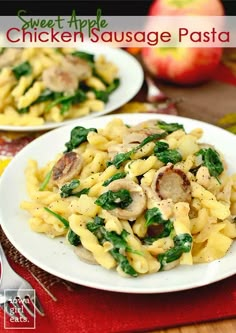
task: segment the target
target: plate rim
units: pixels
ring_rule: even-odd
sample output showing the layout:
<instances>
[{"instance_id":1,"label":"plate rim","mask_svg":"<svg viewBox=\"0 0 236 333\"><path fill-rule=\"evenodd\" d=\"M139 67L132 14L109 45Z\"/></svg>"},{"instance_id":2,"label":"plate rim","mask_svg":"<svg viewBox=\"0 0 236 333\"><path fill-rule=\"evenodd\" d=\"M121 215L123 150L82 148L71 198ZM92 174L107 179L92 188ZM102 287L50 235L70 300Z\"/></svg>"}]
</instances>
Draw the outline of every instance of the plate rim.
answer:
<instances>
[{"instance_id":1,"label":"plate rim","mask_svg":"<svg viewBox=\"0 0 236 333\"><path fill-rule=\"evenodd\" d=\"M217 278L213 279L210 283L204 283L204 280L199 282L198 284L192 285L191 282L187 286L186 284L181 287L172 288L168 288L161 290L137 290L137 288L127 290L125 287L124 289L116 288L114 285L109 287L100 285L98 286L93 283L83 281L83 283L68 276L61 274L50 268L42 263L38 263L38 259L33 258L33 261L31 255L22 250L20 246L16 243L13 235L9 234L5 222L2 223L2 213L0 207L0 222L3 230L9 240L16 248L20 253L37 266L56 276L71 282L83 285L87 287L91 287L97 289L109 291L126 293L147 294L155 294L171 292L176 292L186 290L193 289L217 282L225 279L232 276L236 273L236 269L230 273L226 273L222 274ZM127 118L127 116L131 118L137 117L139 114L141 117L148 116L149 119L154 118L177 119L181 122L181 119L199 124L199 125L203 124L212 127L225 133L236 140L236 137L231 133L219 127L212 124L190 118L185 117L168 115L158 114L148 114L144 113L134 114L129 113L125 114L118 114L106 115L101 118L107 118L107 121L115 117ZM64 130L65 132L70 130L74 124L69 125L57 128L49 132L44 134L37 138L25 147L17 154L15 159L20 159L23 154L35 144L37 145L36 141L40 141L42 137L50 136L52 132L56 132ZM210 263L198 264L199 265L207 267L214 266L214 262ZM84 119L84 123L85 122L95 121L95 119ZM4 175L0 179L0 190L3 179L5 178ZM7 168L5 172L8 173L10 169ZM55 239L59 241L60 237ZM44 237L46 235L39 235ZM65 247L69 245L64 244ZM174 269L171 271L174 272ZM162 272L157 273L161 274ZM152 276L153 274L148 275Z\"/></svg>"}]
</instances>

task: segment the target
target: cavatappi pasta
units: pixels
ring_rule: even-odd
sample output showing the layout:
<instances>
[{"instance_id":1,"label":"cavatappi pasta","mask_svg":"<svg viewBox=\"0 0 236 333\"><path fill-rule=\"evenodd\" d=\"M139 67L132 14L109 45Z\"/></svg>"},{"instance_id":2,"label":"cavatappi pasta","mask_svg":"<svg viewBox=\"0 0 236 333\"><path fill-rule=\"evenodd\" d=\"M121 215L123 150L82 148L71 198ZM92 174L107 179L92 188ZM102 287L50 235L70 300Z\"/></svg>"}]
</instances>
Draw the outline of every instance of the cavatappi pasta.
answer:
<instances>
[{"instance_id":1,"label":"cavatappi pasta","mask_svg":"<svg viewBox=\"0 0 236 333\"><path fill-rule=\"evenodd\" d=\"M32 126L41 125L47 122L61 122L67 119L76 118L87 115L92 112L98 112L104 110L105 105L109 99L109 95L119 86L120 82L118 77L119 73L117 66L106 58L106 56L101 54L97 57L88 53L74 49L64 48L0 48L0 125L27 126Z\"/></svg>"},{"instance_id":2,"label":"cavatappi pasta","mask_svg":"<svg viewBox=\"0 0 236 333\"><path fill-rule=\"evenodd\" d=\"M81 259L89 263L98 264L107 269L116 269L118 273L125 277L143 275L171 269L179 265L190 265L210 262L225 256L236 236L236 174L229 176L224 156L211 145L199 142L203 133L200 127L187 133L181 124L152 120L130 127L120 119L115 117L103 128L85 128L78 126L73 129L69 140L65 145L65 151L58 155L44 166L40 168L35 160L30 160L25 173L28 193L32 201L21 202L21 208L30 212L29 224L33 231L45 234L50 237L65 236L67 244L72 247Z\"/></svg>"}]
</instances>

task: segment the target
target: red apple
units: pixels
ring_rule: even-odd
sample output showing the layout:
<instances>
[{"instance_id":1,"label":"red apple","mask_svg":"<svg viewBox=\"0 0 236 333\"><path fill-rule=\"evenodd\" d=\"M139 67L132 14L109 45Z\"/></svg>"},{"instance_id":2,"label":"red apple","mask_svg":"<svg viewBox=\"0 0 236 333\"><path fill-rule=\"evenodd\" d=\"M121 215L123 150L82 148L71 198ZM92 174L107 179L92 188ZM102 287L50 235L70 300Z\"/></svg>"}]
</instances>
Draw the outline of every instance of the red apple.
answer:
<instances>
[{"instance_id":1,"label":"red apple","mask_svg":"<svg viewBox=\"0 0 236 333\"><path fill-rule=\"evenodd\" d=\"M162 79L179 84L196 84L208 80L216 69L220 61L222 54L222 48L218 47L206 48L190 48L178 47L172 48L151 47L141 49L141 56L145 67L155 76ZM175 15L182 16L186 15L215 16L221 16L224 14L224 10L220 0L155 0L151 6L149 11L149 15L156 16L168 16Z\"/></svg>"},{"instance_id":2,"label":"red apple","mask_svg":"<svg viewBox=\"0 0 236 333\"><path fill-rule=\"evenodd\" d=\"M154 0L149 9L149 15L153 15L155 16L160 15L164 16L179 15L188 15L211 16L220 16L224 15L224 9L222 4L220 0Z\"/></svg>"},{"instance_id":3,"label":"red apple","mask_svg":"<svg viewBox=\"0 0 236 333\"><path fill-rule=\"evenodd\" d=\"M153 75L164 80L180 84L195 84L203 82L209 79L218 65L220 61L222 53L222 48L172 48L143 48L141 52L144 65Z\"/></svg>"}]
</instances>

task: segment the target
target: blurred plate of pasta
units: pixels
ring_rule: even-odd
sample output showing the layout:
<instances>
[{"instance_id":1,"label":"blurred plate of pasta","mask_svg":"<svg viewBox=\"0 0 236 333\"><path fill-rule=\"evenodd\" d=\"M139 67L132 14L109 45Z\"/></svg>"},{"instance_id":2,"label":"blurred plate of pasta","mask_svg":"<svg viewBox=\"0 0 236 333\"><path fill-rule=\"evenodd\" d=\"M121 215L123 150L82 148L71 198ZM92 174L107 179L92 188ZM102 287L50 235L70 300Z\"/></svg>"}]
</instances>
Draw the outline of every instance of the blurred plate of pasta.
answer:
<instances>
[{"instance_id":1,"label":"blurred plate of pasta","mask_svg":"<svg viewBox=\"0 0 236 333\"><path fill-rule=\"evenodd\" d=\"M178 116L158 114L115 114L82 121L56 129L37 138L20 151L5 170L0 182L0 223L6 235L19 252L36 265L48 272L63 279L82 285L109 291L132 293L156 293L171 292L204 286L236 274L236 244L234 240L236 236L235 214L236 210L236 158L233 149L236 143L236 137L223 129L203 122Z\"/></svg>"},{"instance_id":2,"label":"blurred plate of pasta","mask_svg":"<svg viewBox=\"0 0 236 333\"><path fill-rule=\"evenodd\" d=\"M29 131L39 131L52 129L72 122L78 119L89 119L107 114L117 109L133 98L141 88L144 77L142 67L136 58L124 50L103 45L84 42L78 48L0 48L0 130Z\"/></svg>"}]
</instances>

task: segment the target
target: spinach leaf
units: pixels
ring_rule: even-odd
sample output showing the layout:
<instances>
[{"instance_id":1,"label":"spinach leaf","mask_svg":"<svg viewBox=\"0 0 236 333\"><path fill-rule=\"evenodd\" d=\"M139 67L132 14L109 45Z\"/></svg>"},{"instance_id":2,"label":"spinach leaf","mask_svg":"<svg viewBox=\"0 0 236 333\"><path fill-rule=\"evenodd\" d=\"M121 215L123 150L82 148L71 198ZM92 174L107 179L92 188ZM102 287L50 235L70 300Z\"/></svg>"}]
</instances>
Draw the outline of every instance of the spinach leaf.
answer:
<instances>
[{"instance_id":1,"label":"spinach leaf","mask_svg":"<svg viewBox=\"0 0 236 333\"><path fill-rule=\"evenodd\" d=\"M77 187L79 186L80 182L79 180L75 179L74 179L68 184L63 185L60 189L60 195L63 199L64 198L68 197L72 195L72 191Z\"/></svg>"},{"instance_id":2,"label":"spinach leaf","mask_svg":"<svg viewBox=\"0 0 236 333\"><path fill-rule=\"evenodd\" d=\"M52 174L52 170L50 170L46 175L44 180L39 188L39 191L44 191L46 187L50 180Z\"/></svg>"},{"instance_id":3,"label":"spinach leaf","mask_svg":"<svg viewBox=\"0 0 236 333\"><path fill-rule=\"evenodd\" d=\"M86 95L82 90L78 89L73 95L64 95L64 94L55 99L47 106L45 111L47 112L48 111L53 107L59 104L67 104L66 109L68 110L69 107L74 104L80 103L86 100L87 99Z\"/></svg>"},{"instance_id":4,"label":"spinach leaf","mask_svg":"<svg viewBox=\"0 0 236 333\"><path fill-rule=\"evenodd\" d=\"M148 236L144 238L144 243L147 244L151 244L158 239L161 238L169 236L174 229L172 221L163 219L161 212L158 207L153 207L155 208L148 209L145 214L146 223L144 224L148 227L147 232Z\"/></svg>"},{"instance_id":5,"label":"spinach leaf","mask_svg":"<svg viewBox=\"0 0 236 333\"><path fill-rule=\"evenodd\" d=\"M144 216L146 220L145 224L147 227L155 223L165 223L169 220L164 220L162 217L162 215L160 209L156 207L150 209L148 209L145 214L145 216Z\"/></svg>"},{"instance_id":6,"label":"spinach leaf","mask_svg":"<svg viewBox=\"0 0 236 333\"><path fill-rule=\"evenodd\" d=\"M98 239L101 244L105 242L106 241L110 241L108 242L112 243L113 247L109 252L113 257L116 261L117 263L125 273L134 277L138 276L137 272L134 269L130 264L127 257L123 254L120 253L120 249L121 250L129 252L135 252L129 247L125 238L127 237L128 233L126 230L122 230L121 234L120 235L118 234L114 231L109 231L105 229L104 224L104 219L103 219L99 217L95 217L94 222L90 222L86 225L89 231L93 232Z\"/></svg>"},{"instance_id":7,"label":"spinach leaf","mask_svg":"<svg viewBox=\"0 0 236 333\"><path fill-rule=\"evenodd\" d=\"M219 155L217 151L211 148L206 148L208 149L202 149L198 151L195 155L197 156L202 155L203 165L207 167L211 176L215 177L218 181L220 184L218 177L224 170L224 168Z\"/></svg>"},{"instance_id":8,"label":"spinach leaf","mask_svg":"<svg viewBox=\"0 0 236 333\"><path fill-rule=\"evenodd\" d=\"M67 236L68 240L71 245L78 246L80 244L81 244L80 238L79 235L78 235L71 229L69 229Z\"/></svg>"},{"instance_id":9,"label":"spinach leaf","mask_svg":"<svg viewBox=\"0 0 236 333\"><path fill-rule=\"evenodd\" d=\"M95 128L91 128L87 129L81 126L76 126L78 127L73 128L71 132L70 139L70 141L65 144L66 148L67 148L66 152L72 151L72 150L76 148L82 143L87 141L87 136L90 131L97 132L97 129Z\"/></svg>"},{"instance_id":10,"label":"spinach leaf","mask_svg":"<svg viewBox=\"0 0 236 333\"><path fill-rule=\"evenodd\" d=\"M112 176L105 181L104 182L102 185L104 186L108 186L109 184L115 180L121 179L126 177L126 173L124 172L119 172L121 173L117 173Z\"/></svg>"},{"instance_id":11,"label":"spinach leaf","mask_svg":"<svg viewBox=\"0 0 236 333\"><path fill-rule=\"evenodd\" d=\"M58 214L46 207L43 208L49 213L55 217L61 222L62 222L65 228L68 228L69 227L69 223L65 218Z\"/></svg>"},{"instance_id":12,"label":"spinach leaf","mask_svg":"<svg viewBox=\"0 0 236 333\"><path fill-rule=\"evenodd\" d=\"M0 47L0 55L1 55L5 52L6 48L7 47Z\"/></svg>"},{"instance_id":13,"label":"spinach leaf","mask_svg":"<svg viewBox=\"0 0 236 333\"><path fill-rule=\"evenodd\" d=\"M105 238L105 239L113 244L114 248L123 249L125 250L127 246L127 242L125 239L128 234L129 233L125 230L122 230L121 234L120 235L118 234L114 231L108 231L104 228L103 227L102 231Z\"/></svg>"},{"instance_id":14,"label":"spinach leaf","mask_svg":"<svg viewBox=\"0 0 236 333\"><path fill-rule=\"evenodd\" d=\"M115 78L113 82L109 85L108 86L106 90L107 93L109 94L116 90L119 86L120 84L120 80L119 78Z\"/></svg>"},{"instance_id":15,"label":"spinach leaf","mask_svg":"<svg viewBox=\"0 0 236 333\"><path fill-rule=\"evenodd\" d=\"M176 260L180 258L183 253L181 249L177 247L172 247L174 248L171 248L164 253L159 254L157 258L161 265L160 270L162 270L166 264L167 264Z\"/></svg>"},{"instance_id":16,"label":"spinach leaf","mask_svg":"<svg viewBox=\"0 0 236 333\"><path fill-rule=\"evenodd\" d=\"M122 153L116 154L112 161L108 161L107 164L107 166L113 165L118 169L120 168L123 163L131 159L131 155L133 154L133 151L130 151L126 153Z\"/></svg>"},{"instance_id":17,"label":"spinach leaf","mask_svg":"<svg viewBox=\"0 0 236 333\"><path fill-rule=\"evenodd\" d=\"M89 62L95 63L94 62L94 55L83 51L74 51L74 52L70 54L72 55L88 61Z\"/></svg>"},{"instance_id":18,"label":"spinach leaf","mask_svg":"<svg viewBox=\"0 0 236 333\"><path fill-rule=\"evenodd\" d=\"M148 143L153 141L162 139L166 137L167 135L166 131L161 133L153 134L145 138L138 146L133 149L134 151L135 152L136 152L141 148Z\"/></svg>"},{"instance_id":19,"label":"spinach leaf","mask_svg":"<svg viewBox=\"0 0 236 333\"><path fill-rule=\"evenodd\" d=\"M133 199L132 199L129 191L125 189L122 189L115 192L114 192L110 190L106 192L99 196L95 203L96 204L104 209L108 210L112 210L116 208L120 208L123 209L127 207L132 203Z\"/></svg>"},{"instance_id":20,"label":"spinach leaf","mask_svg":"<svg viewBox=\"0 0 236 333\"><path fill-rule=\"evenodd\" d=\"M175 246L164 253L158 255L158 259L161 265L160 271L161 270L162 270L166 264L174 261L180 258L183 253L185 253L190 252L192 244L192 236L187 233L183 233L185 234L180 234L174 237L174 242Z\"/></svg>"},{"instance_id":21,"label":"spinach leaf","mask_svg":"<svg viewBox=\"0 0 236 333\"><path fill-rule=\"evenodd\" d=\"M159 127L165 131L169 134L180 129L184 130L184 128L182 124L174 123L167 123L164 121L158 121L157 123Z\"/></svg>"},{"instance_id":22,"label":"spinach leaf","mask_svg":"<svg viewBox=\"0 0 236 333\"><path fill-rule=\"evenodd\" d=\"M187 233L183 233L183 234L176 235L173 240L176 247L178 247L185 253L189 252L191 249L192 241L192 237L191 235Z\"/></svg>"},{"instance_id":23,"label":"spinach leaf","mask_svg":"<svg viewBox=\"0 0 236 333\"><path fill-rule=\"evenodd\" d=\"M106 90L99 90L93 89L93 91L95 95L96 99L98 99L104 102L105 103L107 103L109 99L109 95L115 90L119 87L120 83L120 79L116 78L111 84L107 86Z\"/></svg>"},{"instance_id":24,"label":"spinach leaf","mask_svg":"<svg viewBox=\"0 0 236 333\"><path fill-rule=\"evenodd\" d=\"M87 228L90 232L95 233L102 227L105 225L104 219L98 216L96 216L93 221L94 222L88 222L86 225Z\"/></svg>"},{"instance_id":25,"label":"spinach leaf","mask_svg":"<svg viewBox=\"0 0 236 333\"><path fill-rule=\"evenodd\" d=\"M40 96L31 104L36 104L50 100L53 100L57 95L57 97L62 96L62 93L56 93L53 91L47 88L40 94Z\"/></svg>"},{"instance_id":26,"label":"spinach leaf","mask_svg":"<svg viewBox=\"0 0 236 333\"><path fill-rule=\"evenodd\" d=\"M109 95L107 91L105 90L99 90L93 89L93 91L95 95L96 99L103 101L105 103L107 103L109 99Z\"/></svg>"},{"instance_id":27,"label":"spinach leaf","mask_svg":"<svg viewBox=\"0 0 236 333\"><path fill-rule=\"evenodd\" d=\"M71 107L72 105L72 101L70 100L66 100L66 101L59 103L61 104L60 109L60 114L63 115L67 113Z\"/></svg>"},{"instance_id":28,"label":"spinach leaf","mask_svg":"<svg viewBox=\"0 0 236 333\"><path fill-rule=\"evenodd\" d=\"M173 222L169 220L166 220L166 222L162 224L161 223L162 229L162 231L154 236L146 236L144 239L144 243L150 245L155 241L158 239L170 236L174 229ZM148 227L151 228L152 226Z\"/></svg>"},{"instance_id":29,"label":"spinach leaf","mask_svg":"<svg viewBox=\"0 0 236 333\"><path fill-rule=\"evenodd\" d=\"M182 157L180 153L175 149L168 149L168 150L157 153L155 155L159 160L165 164L170 163L175 164L181 161L182 159Z\"/></svg>"},{"instance_id":30,"label":"spinach leaf","mask_svg":"<svg viewBox=\"0 0 236 333\"><path fill-rule=\"evenodd\" d=\"M25 114L29 112L29 105L28 107L20 108L22 109L17 109L17 112L20 114Z\"/></svg>"},{"instance_id":31,"label":"spinach leaf","mask_svg":"<svg viewBox=\"0 0 236 333\"><path fill-rule=\"evenodd\" d=\"M85 188L77 192L73 192L74 189L79 186L80 182L79 180L75 179L68 184L63 185L60 190L61 191L60 194L61 197L64 198L71 196L74 196L79 197L83 194L88 194L89 190L89 188Z\"/></svg>"},{"instance_id":32,"label":"spinach leaf","mask_svg":"<svg viewBox=\"0 0 236 333\"><path fill-rule=\"evenodd\" d=\"M116 155L115 156L113 160L108 162L106 166L115 165L116 168L119 169L123 162L130 160L132 155L133 154L135 153L145 145L150 142L153 141L161 139L167 136L167 133L165 132L161 133L159 133L151 135L147 137L138 145L130 151L126 153L120 153Z\"/></svg>"},{"instance_id":33,"label":"spinach leaf","mask_svg":"<svg viewBox=\"0 0 236 333\"><path fill-rule=\"evenodd\" d=\"M154 149L154 153L155 155L159 160L165 164L170 163L176 164L176 163L181 161L182 159L182 157L180 153L175 149L169 149L169 147L168 143L160 141L158 141L155 145Z\"/></svg>"},{"instance_id":34,"label":"spinach leaf","mask_svg":"<svg viewBox=\"0 0 236 333\"><path fill-rule=\"evenodd\" d=\"M130 264L126 256L125 256L119 252L119 249L113 249L109 251L113 257L116 261L123 271L125 273L131 276L136 277L138 276L138 274L135 270Z\"/></svg>"},{"instance_id":35,"label":"spinach leaf","mask_svg":"<svg viewBox=\"0 0 236 333\"><path fill-rule=\"evenodd\" d=\"M154 152L155 154L158 153L165 151L169 149L169 144L167 142L159 141L157 142L156 143L154 148Z\"/></svg>"},{"instance_id":36,"label":"spinach leaf","mask_svg":"<svg viewBox=\"0 0 236 333\"><path fill-rule=\"evenodd\" d=\"M17 66L13 67L12 71L14 74L17 80L19 80L21 76L28 75L32 73L32 67L28 61L26 61L22 63Z\"/></svg>"}]
</instances>

